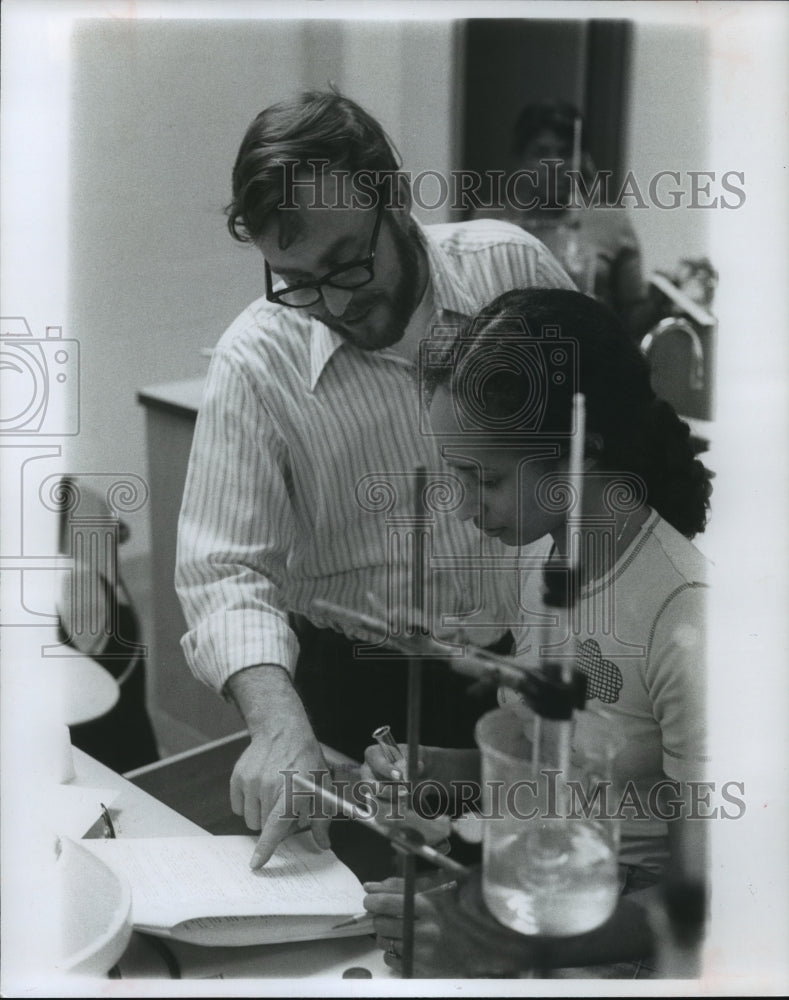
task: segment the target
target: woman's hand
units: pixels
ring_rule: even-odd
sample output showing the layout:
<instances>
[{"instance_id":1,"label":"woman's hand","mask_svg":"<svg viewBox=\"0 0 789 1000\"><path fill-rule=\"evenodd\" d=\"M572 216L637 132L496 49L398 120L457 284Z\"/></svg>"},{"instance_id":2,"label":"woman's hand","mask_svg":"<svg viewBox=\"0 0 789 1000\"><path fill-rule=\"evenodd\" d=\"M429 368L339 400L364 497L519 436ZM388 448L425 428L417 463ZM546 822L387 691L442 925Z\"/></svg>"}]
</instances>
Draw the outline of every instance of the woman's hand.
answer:
<instances>
[{"instance_id":1,"label":"woman's hand","mask_svg":"<svg viewBox=\"0 0 789 1000\"><path fill-rule=\"evenodd\" d=\"M370 882L363 884L367 894L364 901L365 909L373 915L373 924L377 937L377 943L385 951L384 960L387 965L398 973L402 972L404 883L402 878L389 878L382 882ZM413 975L419 978L452 976L452 971L442 959L441 946L442 933L439 917L430 899L430 891L446 891L436 886L435 875L417 878L414 911Z\"/></svg>"},{"instance_id":2,"label":"woman's hand","mask_svg":"<svg viewBox=\"0 0 789 1000\"><path fill-rule=\"evenodd\" d=\"M367 747L364 753L365 762L362 766L362 777L368 780L382 782L389 790L393 787L392 782L404 781L407 777L408 767L408 755L407 744L402 743L398 744L398 757L394 762L390 761L382 746L377 743ZM426 775L426 767L429 756L429 748L419 746L416 773L417 780Z\"/></svg>"},{"instance_id":3,"label":"woman's hand","mask_svg":"<svg viewBox=\"0 0 789 1000\"><path fill-rule=\"evenodd\" d=\"M482 931L462 908L455 882L439 881L443 876L434 875L417 878L414 905L413 965L412 974L415 978L511 978L535 968L535 953L527 937L501 927L491 920L493 927ZM372 915L378 944L384 951L384 962L398 973L402 972L403 937L404 881L399 878L389 878L385 882L365 882L364 908Z\"/></svg>"},{"instance_id":4,"label":"woman's hand","mask_svg":"<svg viewBox=\"0 0 789 1000\"><path fill-rule=\"evenodd\" d=\"M406 768L406 745L399 745L400 756L394 764L389 761L381 747L376 744L365 751L365 763L361 768L361 779L356 788L365 794L367 808L373 810L377 819L395 825L403 825L421 835L424 842L444 854L449 853L450 847L448 839L451 829L451 822L448 815L442 815L440 809L423 810L427 803L423 802L420 794L411 795L418 786L416 781L410 788L402 778ZM424 761L419 766L419 773L424 773Z\"/></svg>"}]
</instances>

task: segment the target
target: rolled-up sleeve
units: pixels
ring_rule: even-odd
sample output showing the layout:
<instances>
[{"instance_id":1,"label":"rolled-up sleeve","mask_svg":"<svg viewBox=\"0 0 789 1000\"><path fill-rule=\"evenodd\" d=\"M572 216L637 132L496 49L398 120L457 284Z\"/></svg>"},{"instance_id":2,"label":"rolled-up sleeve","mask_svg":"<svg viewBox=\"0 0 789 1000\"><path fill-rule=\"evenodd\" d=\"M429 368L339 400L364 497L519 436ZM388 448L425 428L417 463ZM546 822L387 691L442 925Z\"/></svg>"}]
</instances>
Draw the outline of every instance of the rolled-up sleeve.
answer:
<instances>
[{"instance_id":1,"label":"rolled-up sleeve","mask_svg":"<svg viewBox=\"0 0 789 1000\"><path fill-rule=\"evenodd\" d=\"M196 424L178 527L175 585L189 629L180 641L190 668L198 679L220 692L230 676L246 667L265 663L278 664L293 672L299 647L280 594L294 532L292 508L288 492L288 450L274 421L268 416L261 386L254 384L234 358L220 354L214 356Z\"/></svg>"}]
</instances>

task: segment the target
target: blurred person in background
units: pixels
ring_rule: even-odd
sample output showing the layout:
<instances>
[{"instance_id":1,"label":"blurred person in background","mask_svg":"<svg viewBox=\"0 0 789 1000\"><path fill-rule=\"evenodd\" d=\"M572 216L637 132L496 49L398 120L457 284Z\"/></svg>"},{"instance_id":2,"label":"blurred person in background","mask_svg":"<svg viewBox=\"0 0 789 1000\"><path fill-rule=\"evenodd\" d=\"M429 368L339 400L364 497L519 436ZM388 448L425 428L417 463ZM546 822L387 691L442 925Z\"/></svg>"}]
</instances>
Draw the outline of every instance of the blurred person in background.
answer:
<instances>
[{"instance_id":1,"label":"blurred person in background","mask_svg":"<svg viewBox=\"0 0 789 1000\"><path fill-rule=\"evenodd\" d=\"M640 247L626 209L607 205L605 182L595 194L596 169L588 151L581 114L570 103L556 101L527 104L520 112L514 126L511 143L513 167L508 194L500 206L476 213L474 217L494 217L512 222L541 240L563 265L581 291L602 301L617 313L632 338L638 341L661 317L643 282Z\"/></svg>"}]
</instances>

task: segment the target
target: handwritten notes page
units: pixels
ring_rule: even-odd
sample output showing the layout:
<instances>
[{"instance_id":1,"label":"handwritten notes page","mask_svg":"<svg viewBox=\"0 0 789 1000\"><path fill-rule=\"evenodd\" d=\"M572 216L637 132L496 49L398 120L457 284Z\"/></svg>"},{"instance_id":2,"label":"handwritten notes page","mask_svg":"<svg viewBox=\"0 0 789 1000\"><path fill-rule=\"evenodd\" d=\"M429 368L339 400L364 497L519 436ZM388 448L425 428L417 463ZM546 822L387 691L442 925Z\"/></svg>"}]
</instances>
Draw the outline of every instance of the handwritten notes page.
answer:
<instances>
[{"instance_id":1,"label":"handwritten notes page","mask_svg":"<svg viewBox=\"0 0 789 1000\"><path fill-rule=\"evenodd\" d=\"M256 838L243 836L136 838L81 842L131 883L133 922L137 929L198 944L247 945L371 933L367 922L336 929L336 925L363 910L364 889L350 870L330 851L319 851L308 833L285 840L265 867L252 872L249 865Z\"/></svg>"}]
</instances>

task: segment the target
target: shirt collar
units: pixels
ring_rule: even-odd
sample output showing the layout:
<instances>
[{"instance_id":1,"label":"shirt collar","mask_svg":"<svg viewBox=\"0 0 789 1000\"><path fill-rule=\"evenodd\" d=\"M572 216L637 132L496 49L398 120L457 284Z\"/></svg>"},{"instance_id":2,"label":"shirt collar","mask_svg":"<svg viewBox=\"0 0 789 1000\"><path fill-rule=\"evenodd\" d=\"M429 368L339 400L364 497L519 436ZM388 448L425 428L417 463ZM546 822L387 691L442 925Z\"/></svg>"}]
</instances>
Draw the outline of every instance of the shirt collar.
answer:
<instances>
[{"instance_id":1,"label":"shirt collar","mask_svg":"<svg viewBox=\"0 0 789 1000\"><path fill-rule=\"evenodd\" d=\"M470 317L475 312L474 303L459 281L448 255L428 230L412 217L419 238L426 252L432 285L435 308L442 320L450 319L452 315L462 318ZM343 338L317 319L312 318L310 332L310 390L314 391L323 372L335 352L347 344Z\"/></svg>"},{"instance_id":2,"label":"shirt collar","mask_svg":"<svg viewBox=\"0 0 789 1000\"><path fill-rule=\"evenodd\" d=\"M343 338L314 317L311 321L310 336L310 391L314 392L321 375L333 354L346 343Z\"/></svg>"}]
</instances>

